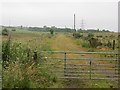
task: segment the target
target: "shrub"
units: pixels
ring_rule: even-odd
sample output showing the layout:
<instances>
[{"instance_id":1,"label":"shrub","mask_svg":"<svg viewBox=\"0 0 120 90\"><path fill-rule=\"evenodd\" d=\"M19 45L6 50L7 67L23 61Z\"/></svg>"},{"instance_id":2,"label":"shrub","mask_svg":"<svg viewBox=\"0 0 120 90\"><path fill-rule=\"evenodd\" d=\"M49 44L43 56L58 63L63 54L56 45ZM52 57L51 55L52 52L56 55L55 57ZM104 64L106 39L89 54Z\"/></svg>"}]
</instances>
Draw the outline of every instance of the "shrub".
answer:
<instances>
[{"instance_id":1,"label":"shrub","mask_svg":"<svg viewBox=\"0 0 120 90\"><path fill-rule=\"evenodd\" d=\"M5 69L6 65L8 66L10 62L14 62L20 60L20 62L24 63L28 61L26 60L27 56L27 51L24 45L21 45L21 43L12 43L12 42L9 38L9 40L3 42L2 47L2 55L3 65Z\"/></svg>"},{"instance_id":2,"label":"shrub","mask_svg":"<svg viewBox=\"0 0 120 90\"><path fill-rule=\"evenodd\" d=\"M8 36L9 32L5 27L2 31L2 35L4 35Z\"/></svg>"},{"instance_id":3,"label":"shrub","mask_svg":"<svg viewBox=\"0 0 120 90\"><path fill-rule=\"evenodd\" d=\"M112 47L112 44L109 40L106 45L110 48Z\"/></svg>"},{"instance_id":4,"label":"shrub","mask_svg":"<svg viewBox=\"0 0 120 90\"><path fill-rule=\"evenodd\" d=\"M23 45L20 43L14 43L8 40L9 41L3 42L2 50L3 56L3 61L4 61L6 62L4 64L3 62L3 66L5 66L5 69L4 67L3 70L3 78L2 82L3 88L25 88L23 89L28 88L44 88L48 87L57 81L56 76L55 78L55 74L54 76L53 73L48 72L48 70L49 68L43 65L39 64L40 62L37 63L32 61L29 61L27 57L27 46ZM44 58L38 58L37 60L46 61L44 60L40 60ZM33 57L31 56L32 54L31 55L30 53L30 57ZM6 63L7 63L7 65L6 67L5 64L6 66ZM32 53L32 51L30 52ZM6 61L9 61L7 62Z\"/></svg>"},{"instance_id":5,"label":"shrub","mask_svg":"<svg viewBox=\"0 0 120 90\"><path fill-rule=\"evenodd\" d=\"M11 55L10 48L11 40L10 39L8 40L7 41L2 43L2 55L3 65L4 69L7 65L8 67L8 63L10 59Z\"/></svg>"},{"instance_id":6,"label":"shrub","mask_svg":"<svg viewBox=\"0 0 120 90\"><path fill-rule=\"evenodd\" d=\"M95 37L94 36L94 34L93 33L89 33L87 37L88 37L88 39Z\"/></svg>"},{"instance_id":7,"label":"shrub","mask_svg":"<svg viewBox=\"0 0 120 90\"><path fill-rule=\"evenodd\" d=\"M101 42L98 42L98 39L94 38L90 38L92 39L89 39L90 46L93 48L96 48L99 44Z\"/></svg>"},{"instance_id":8,"label":"shrub","mask_svg":"<svg viewBox=\"0 0 120 90\"><path fill-rule=\"evenodd\" d=\"M53 29L50 29L50 34L53 35L54 31Z\"/></svg>"},{"instance_id":9,"label":"shrub","mask_svg":"<svg viewBox=\"0 0 120 90\"><path fill-rule=\"evenodd\" d=\"M95 37L101 38L104 36L101 35L99 35Z\"/></svg>"},{"instance_id":10,"label":"shrub","mask_svg":"<svg viewBox=\"0 0 120 90\"><path fill-rule=\"evenodd\" d=\"M81 46L85 48L90 48L90 45L88 41L81 39L76 39L76 44Z\"/></svg>"},{"instance_id":11,"label":"shrub","mask_svg":"<svg viewBox=\"0 0 120 90\"><path fill-rule=\"evenodd\" d=\"M41 66L37 64L34 63L30 64L26 63L28 64L24 64L24 65L18 62L14 62L16 63L10 63L9 68L5 69L3 69L3 88L25 88L23 89L28 88L46 88L50 86L51 84L52 86L54 82L55 83L57 79L54 77L52 73L50 74L51 73L47 73L47 68L41 68Z\"/></svg>"},{"instance_id":12,"label":"shrub","mask_svg":"<svg viewBox=\"0 0 120 90\"><path fill-rule=\"evenodd\" d=\"M89 42L85 41L82 43L82 47L89 48L90 48L90 46Z\"/></svg>"},{"instance_id":13,"label":"shrub","mask_svg":"<svg viewBox=\"0 0 120 90\"><path fill-rule=\"evenodd\" d=\"M12 31L16 31L16 29L12 29Z\"/></svg>"},{"instance_id":14,"label":"shrub","mask_svg":"<svg viewBox=\"0 0 120 90\"><path fill-rule=\"evenodd\" d=\"M73 37L77 38L77 39L81 37L82 37L84 36L79 33L75 33L77 32L73 33Z\"/></svg>"}]
</instances>

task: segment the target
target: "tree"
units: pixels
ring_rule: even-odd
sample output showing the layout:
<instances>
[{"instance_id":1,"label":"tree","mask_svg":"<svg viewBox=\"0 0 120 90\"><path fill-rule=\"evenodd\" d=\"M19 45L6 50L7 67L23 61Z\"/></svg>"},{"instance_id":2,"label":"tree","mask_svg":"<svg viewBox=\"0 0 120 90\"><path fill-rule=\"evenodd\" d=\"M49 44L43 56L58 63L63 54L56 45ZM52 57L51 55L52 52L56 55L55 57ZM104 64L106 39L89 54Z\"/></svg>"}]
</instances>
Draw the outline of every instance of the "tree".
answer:
<instances>
[{"instance_id":1,"label":"tree","mask_svg":"<svg viewBox=\"0 0 120 90\"><path fill-rule=\"evenodd\" d=\"M92 48L96 48L98 45L98 39L92 38L90 39L89 40L90 45Z\"/></svg>"},{"instance_id":2,"label":"tree","mask_svg":"<svg viewBox=\"0 0 120 90\"><path fill-rule=\"evenodd\" d=\"M2 31L2 35L4 35L8 36L9 32L5 27Z\"/></svg>"},{"instance_id":3,"label":"tree","mask_svg":"<svg viewBox=\"0 0 120 90\"><path fill-rule=\"evenodd\" d=\"M54 31L53 29L50 29L50 34L53 35Z\"/></svg>"}]
</instances>

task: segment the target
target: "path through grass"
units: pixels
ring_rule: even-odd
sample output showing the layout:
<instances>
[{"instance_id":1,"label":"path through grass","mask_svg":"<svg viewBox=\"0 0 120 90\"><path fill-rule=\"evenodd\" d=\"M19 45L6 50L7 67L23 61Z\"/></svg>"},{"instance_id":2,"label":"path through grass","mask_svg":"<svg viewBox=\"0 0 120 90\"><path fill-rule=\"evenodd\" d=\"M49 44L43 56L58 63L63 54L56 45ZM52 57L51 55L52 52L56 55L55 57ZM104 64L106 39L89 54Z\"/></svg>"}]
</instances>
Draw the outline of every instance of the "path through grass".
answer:
<instances>
[{"instance_id":1,"label":"path through grass","mask_svg":"<svg viewBox=\"0 0 120 90\"><path fill-rule=\"evenodd\" d=\"M105 80L102 80L98 82L99 81L88 80L89 81L84 80L86 81L82 81L77 79L65 79L67 80L63 79L65 80L61 81L62 82L54 86L55 87L71 88L109 88L111 84L112 85L115 87L117 87L116 83L113 84L113 82L108 80L109 81ZM51 46L52 50L57 51L66 51L64 52L70 51L75 52L73 51L78 52L85 52L88 50L85 48L83 48L79 46L75 43L73 38L69 37L64 34L58 34L52 38L51 43L52 43ZM90 57L90 55L86 55L80 56L81 55L76 55L70 54L72 55L68 55L67 57L72 58L89 57ZM73 60L69 61L69 63L80 64L87 64L88 62L78 60L76 61ZM56 57L61 57L58 55L56 55Z\"/></svg>"}]
</instances>

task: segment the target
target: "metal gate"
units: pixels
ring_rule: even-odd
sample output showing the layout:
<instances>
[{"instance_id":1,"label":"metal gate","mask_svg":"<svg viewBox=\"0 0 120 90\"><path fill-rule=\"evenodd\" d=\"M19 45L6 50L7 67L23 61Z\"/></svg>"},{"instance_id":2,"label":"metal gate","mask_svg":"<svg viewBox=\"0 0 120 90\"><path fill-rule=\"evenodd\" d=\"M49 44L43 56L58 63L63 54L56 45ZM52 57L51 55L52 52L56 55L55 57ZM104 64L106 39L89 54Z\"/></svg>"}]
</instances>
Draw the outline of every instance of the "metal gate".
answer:
<instances>
[{"instance_id":1,"label":"metal gate","mask_svg":"<svg viewBox=\"0 0 120 90\"><path fill-rule=\"evenodd\" d=\"M47 51L41 51L40 54L44 56L43 58L47 61L44 64L49 68L49 72L53 72L58 78L77 78L83 80L118 80L119 76L118 73L120 69L119 68L120 65L118 63L119 57L118 53L112 52L65 52L53 51L55 52Z\"/></svg>"}]
</instances>

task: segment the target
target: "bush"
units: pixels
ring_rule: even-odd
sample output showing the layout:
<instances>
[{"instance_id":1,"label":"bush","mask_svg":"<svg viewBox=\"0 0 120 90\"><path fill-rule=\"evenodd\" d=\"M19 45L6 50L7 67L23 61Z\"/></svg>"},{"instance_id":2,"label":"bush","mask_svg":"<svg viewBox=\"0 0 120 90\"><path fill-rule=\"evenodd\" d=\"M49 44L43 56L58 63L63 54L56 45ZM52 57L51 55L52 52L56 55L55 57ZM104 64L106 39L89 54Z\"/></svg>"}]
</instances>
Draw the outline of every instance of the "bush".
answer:
<instances>
[{"instance_id":1,"label":"bush","mask_svg":"<svg viewBox=\"0 0 120 90\"><path fill-rule=\"evenodd\" d=\"M50 29L50 34L53 35L54 31L53 29Z\"/></svg>"},{"instance_id":2,"label":"bush","mask_svg":"<svg viewBox=\"0 0 120 90\"><path fill-rule=\"evenodd\" d=\"M85 48L90 48L90 45L88 41L81 39L76 39L76 44L81 46Z\"/></svg>"},{"instance_id":3,"label":"bush","mask_svg":"<svg viewBox=\"0 0 120 90\"><path fill-rule=\"evenodd\" d=\"M38 63L31 61L29 61L27 57L27 46L23 45L20 43L14 43L8 40L9 41L3 42L2 50L3 56L4 54L3 58L4 64L3 62L3 67L6 67L4 68L3 69L3 78L2 82L3 88L44 88L48 87L57 81L56 76L55 78L55 74L54 76L53 73L48 72L49 68L43 65L39 64L39 61ZM45 60L41 60L41 58L38 58L38 62L39 60L43 61ZM33 57L31 56L33 54L31 54L30 53L30 57ZM33 58L29 59L31 60ZM32 51L30 52L32 53ZM7 63L7 67L6 65Z\"/></svg>"},{"instance_id":4,"label":"bush","mask_svg":"<svg viewBox=\"0 0 120 90\"><path fill-rule=\"evenodd\" d=\"M82 43L82 47L86 48L90 48L90 46L89 42L85 41Z\"/></svg>"},{"instance_id":5,"label":"bush","mask_svg":"<svg viewBox=\"0 0 120 90\"><path fill-rule=\"evenodd\" d=\"M5 69L6 65L8 66L10 62L14 62L20 60L20 62L24 63L28 61L26 60L27 56L27 51L24 45L21 45L21 43L12 43L12 42L9 38L9 40L3 42L2 47L2 55L3 65Z\"/></svg>"},{"instance_id":6,"label":"bush","mask_svg":"<svg viewBox=\"0 0 120 90\"><path fill-rule=\"evenodd\" d=\"M73 33L73 37L77 38L77 39L81 37L82 37L84 36L79 33Z\"/></svg>"},{"instance_id":7,"label":"bush","mask_svg":"<svg viewBox=\"0 0 120 90\"><path fill-rule=\"evenodd\" d=\"M10 49L11 40L10 39L7 41L2 43L2 55L3 65L4 69L7 65L8 67L8 63L9 61L11 56Z\"/></svg>"},{"instance_id":8,"label":"bush","mask_svg":"<svg viewBox=\"0 0 120 90\"><path fill-rule=\"evenodd\" d=\"M102 38L104 36L101 35L99 35L95 37L99 38Z\"/></svg>"},{"instance_id":9,"label":"bush","mask_svg":"<svg viewBox=\"0 0 120 90\"><path fill-rule=\"evenodd\" d=\"M93 38L92 38L88 40L90 44L90 45L92 48L96 48L97 46L101 46L103 44L99 41L97 40L99 39Z\"/></svg>"},{"instance_id":10,"label":"bush","mask_svg":"<svg viewBox=\"0 0 120 90\"><path fill-rule=\"evenodd\" d=\"M4 35L8 36L9 34L9 32L5 27L2 31L2 35Z\"/></svg>"},{"instance_id":11,"label":"bush","mask_svg":"<svg viewBox=\"0 0 120 90\"><path fill-rule=\"evenodd\" d=\"M93 33L89 33L87 37L88 37L88 39L95 37L94 36L94 34Z\"/></svg>"},{"instance_id":12,"label":"bush","mask_svg":"<svg viewBox=\"0 0 120 90\"><path fill-rule=\"evenodd\" d=\"M51 74L53 73L49 74L51 73L47 73L47 68L41 68L41 66L37 64L34 63L30 64L24 64L24 65L18 62L14 62L16 63L10 63L9 68L5 69L3 69L3 88L44 88L51 87L49 86L54 84L52 83L55 83L57 79Z\"/></svg>"},{"instance_id":13,"label":"bush","mask_svg":"<svg viewBox=\"0 0 120 90\"><path fill-rule=\"evenodd\" d=\"M112 44L109 40L106 45L110 48L112 47Z\"/></svg>"},{"instance_id":14,"label":"bush","mask_svg":"<svg viewBox=\"0 0 120 90\"><path fill-rule=\"evenodd\" d=\"M12 29L12 31L16 31L16 29Z\"/></svg>"}]
</instances>

